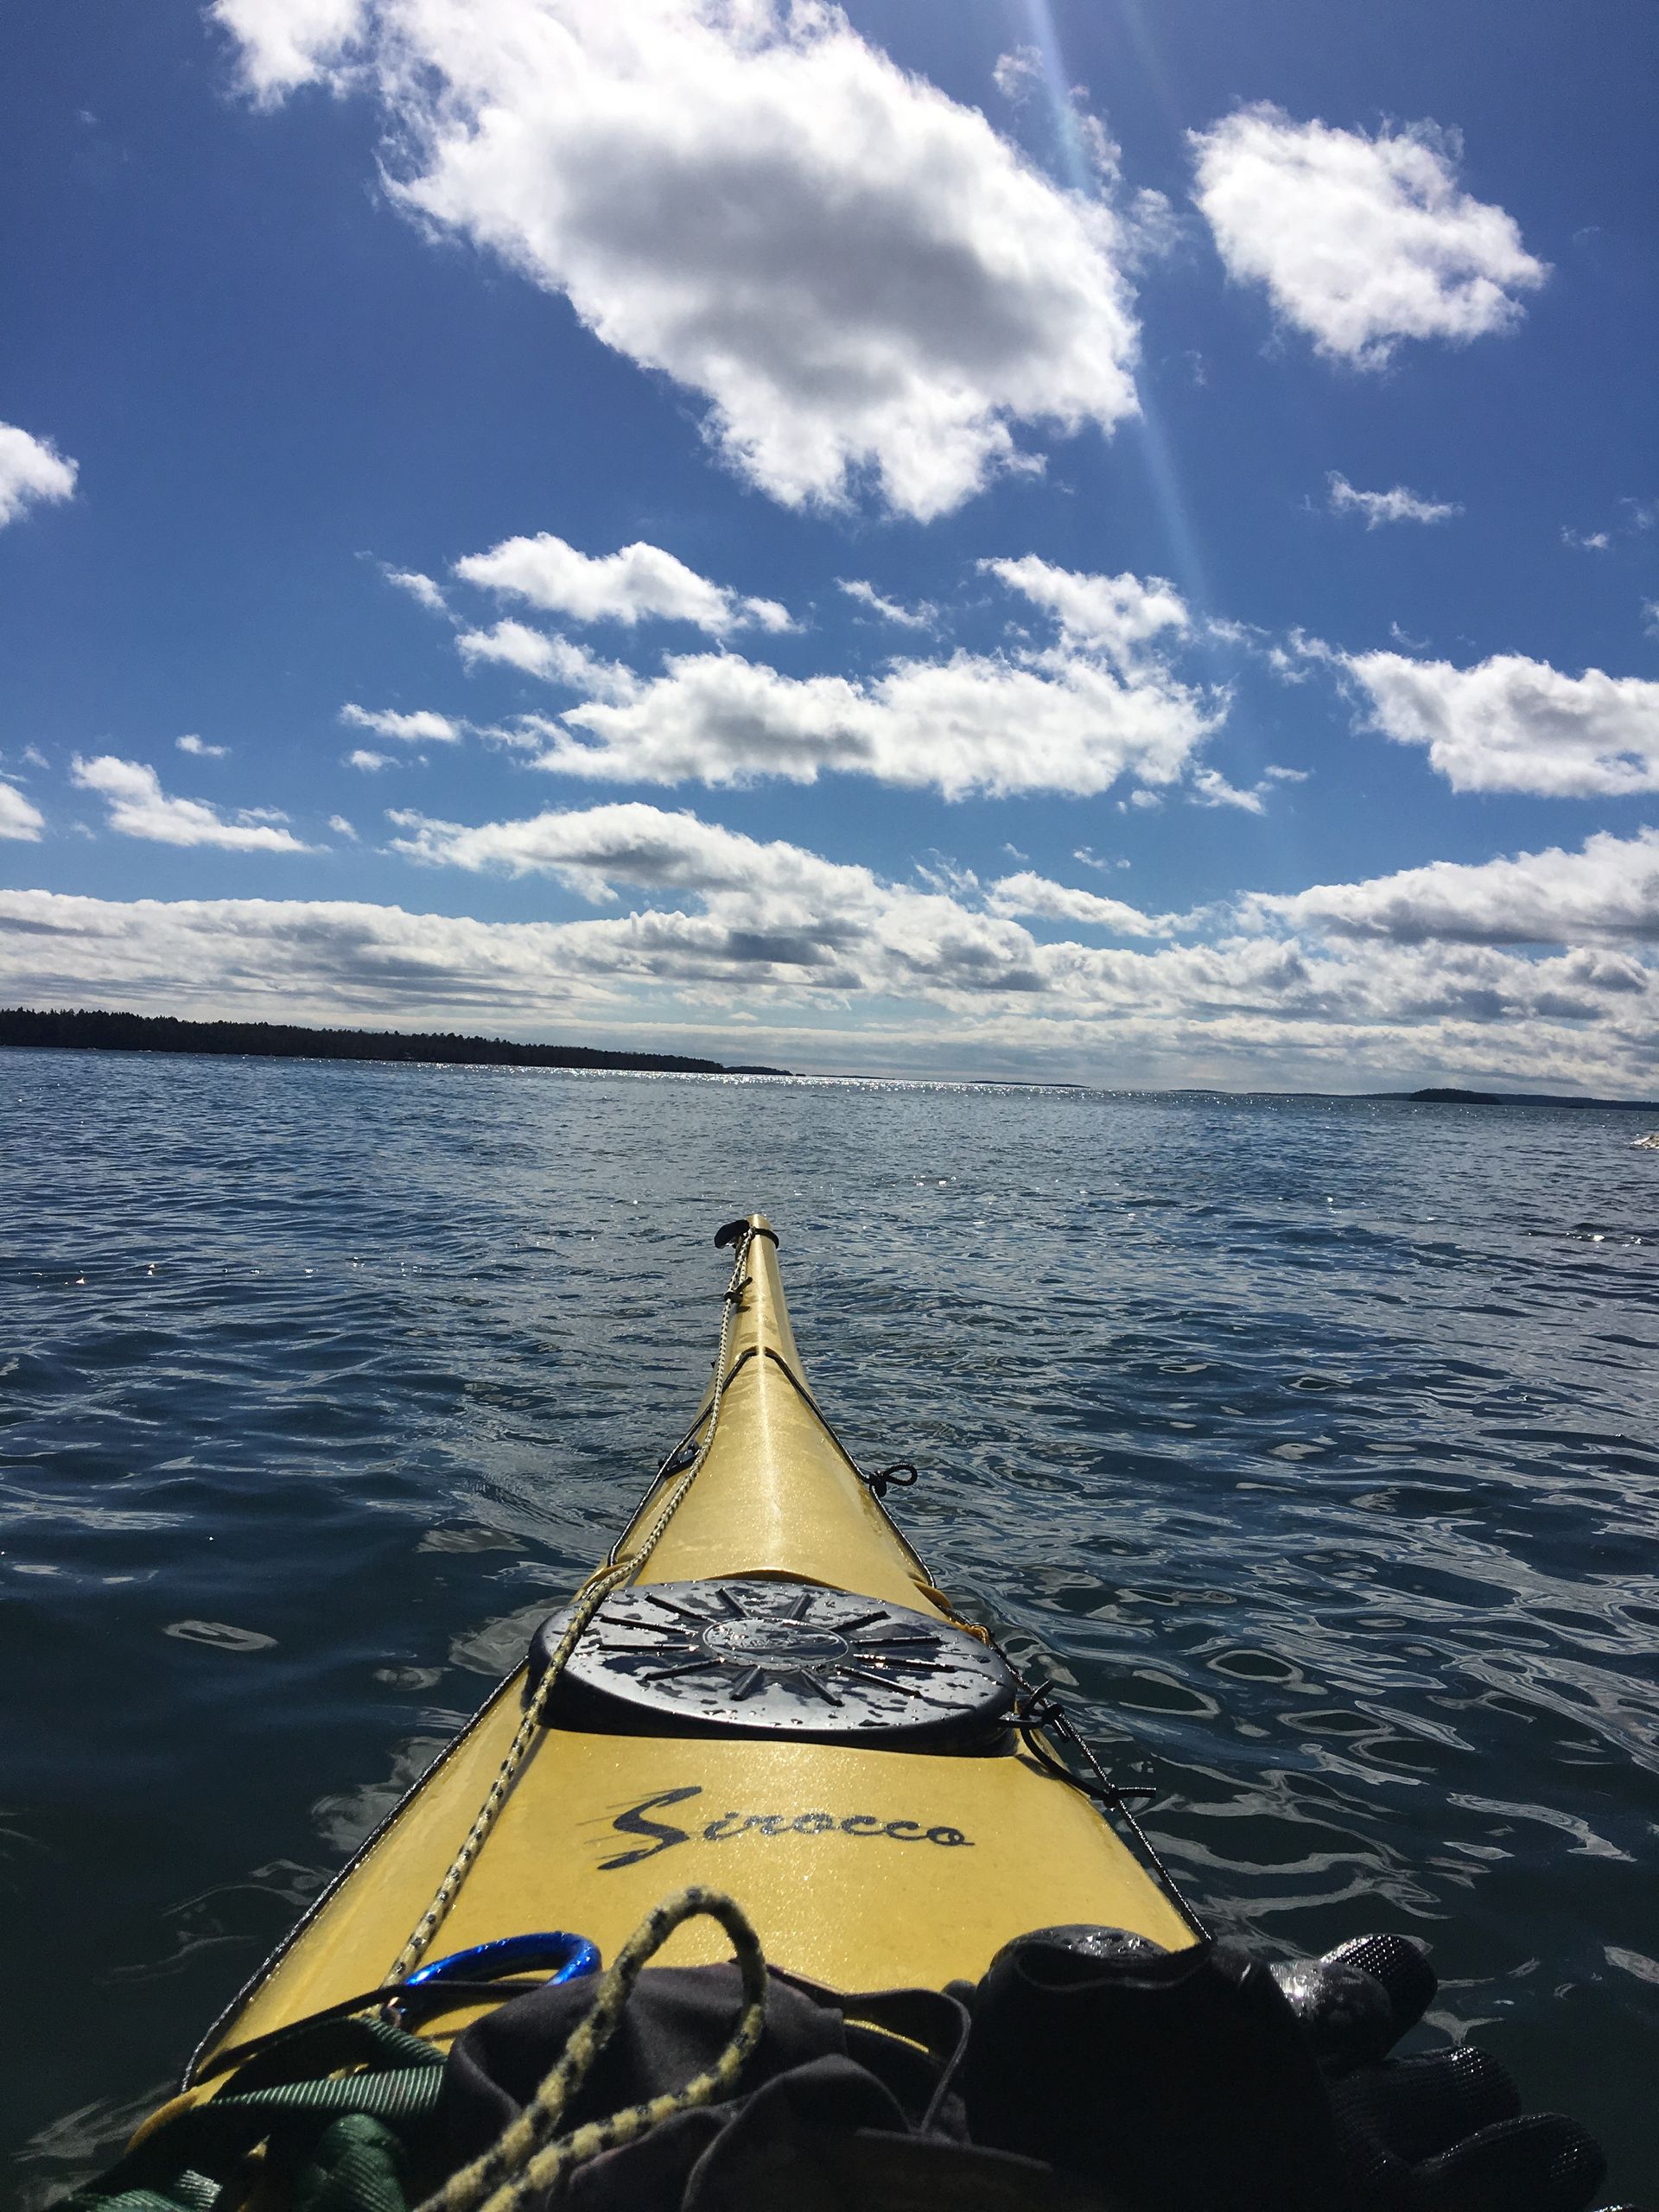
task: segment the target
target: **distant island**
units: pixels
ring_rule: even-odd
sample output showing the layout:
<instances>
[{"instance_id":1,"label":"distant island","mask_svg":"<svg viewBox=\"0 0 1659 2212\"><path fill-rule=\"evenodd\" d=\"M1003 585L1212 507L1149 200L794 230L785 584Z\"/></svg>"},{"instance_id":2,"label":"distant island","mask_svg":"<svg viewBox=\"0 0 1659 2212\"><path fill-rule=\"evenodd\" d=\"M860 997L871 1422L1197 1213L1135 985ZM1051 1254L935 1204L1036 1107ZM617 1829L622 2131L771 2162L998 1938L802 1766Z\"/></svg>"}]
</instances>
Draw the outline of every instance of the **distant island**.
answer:
<instances>
[{"instance_id":1,"label":"distant island","mask_svg":"<svg viewBox=\"0 0 1659 2212\"><path fill-rule=\"evenodd\" d=\"M530 1044L448 1033L410 1033L311 1028L283 1024L190 1020L106 1011L13 1009L0 1009L0 1046L101 1051L317 1058L372 1062L515 1066L670 1074L788 1074L789 1071L765 1066L734 1065L685 1056Z\"/></svg>"},{"instance_id":2,"label":"distant island","mask_svg":"<svg viewBox=\"0 0 1659 2212\"><path fill-rule=\"evenodd\" d=\"M1407 1093L1378 1093L1367 1096L1407 1103L1500 1107L1507 1105L1579 1109L1583 1108L1611 1109L1652 1113L1659 1112L1659 1104L1649 1102L1556 1094L1496 1093L1450 1087L1430 1087Z\"/></svg>"}]
</instances>

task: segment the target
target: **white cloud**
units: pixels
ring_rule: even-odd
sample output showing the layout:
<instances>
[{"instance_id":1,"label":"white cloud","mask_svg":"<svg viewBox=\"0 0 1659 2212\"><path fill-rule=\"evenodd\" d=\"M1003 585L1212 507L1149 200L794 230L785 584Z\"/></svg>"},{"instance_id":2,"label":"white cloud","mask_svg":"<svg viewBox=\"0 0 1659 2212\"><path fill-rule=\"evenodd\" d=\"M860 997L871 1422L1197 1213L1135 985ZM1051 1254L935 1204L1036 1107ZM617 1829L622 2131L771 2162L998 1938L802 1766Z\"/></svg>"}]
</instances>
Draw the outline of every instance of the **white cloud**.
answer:
<instances>
[{"instance_id":1,"label":"white cloud","mask_svg":"<svg viewBox=\"0 0 1659 2212\"><path fill-rule=\"evenodd\" d=\"M466 726L433 710L416 710L406 713L392 710L368 710L348 702L340 711L339 720L348 726L363 728L380 737L413 744L426 742L453 743L460 741Z\"/></svg>"},{"instance_id":2,"label":"white cloud","mask_svg":"<svg viewBox=\"0 0 1659 2212\"><path fill-rule=\"evenodd\" d=\"M11 783L0 777L0 838L33 842L37 841L44 827L44 817L30 800Z\"/></svg>"},{"instance_id":3,"label":"white cloud","mask_svg":"<svg viewBox=\"0 0 1659 2212\"><path fill-rule=\"evenodd\" d=\"M337 834L353 842L356 842L358 833L349 819L338 813L328 817L328 827Z\"/></svg>"},{"instance_id":4,"label":"white cloud","mask_svg":"<svg viewBox=\"0 0 1659 2212\"><path fill-rule=\"evenodd\" d=\"M1015 105L1023 102L1041 81L1043 71L1041 53L1036 47L1027 45L1007 50L997 58L993 67L993 81L999 93Z\"/></svg>"},{"instance_id":5,"label":"white cloud","mask_svg":"<svg viewBox=\"0 0 1659 2212\"><path fill-rule=\"evenodd\" d=\"M1022 872L998 880L988 887L988 902L993 912L1007 916L1032 916L1078 923L1134 937L1167 936L1181 918L1171 916L1152 917L1129 904L1053 881L1033 872Z\"/></svg>"},{"instance_id":6,"label":"white cloud","mask_svg":"<svg viewBox=\"0 0 1659 2212\"><path fill-rule=\"evenodd\" d=\"M1058 643L996 654L958 652L943 660L895 659L878 677L793 677L726 652L668 657L656 677L596 658L566 639L508 620L459 636L456 645L469 664L496 660L587 695L555 719L525 715L509 742L539 734L545 745L535 765L556 772L613 781L735 785L772 776L809 784L825 772L862 773L899 786L936 788L950 798L1044 790L1096 794L1124 778L1172 784L1221 717L1222 707L1179 681L1150 647L1160 635L1189 627L1183 601L1162 580L1081 575L1030 559L984 564L1056 620Z\"/></svg>"},{"instance_id":7,"label":"white cloud","mask_svg":"<svg viewBox=\"0 0 1659 2212\"><path fill-rule=\"evenodd\" d=\"M265 96L313 77L376 84L406 164L391 193L418 220L467 238L569 302L604 343L707 399L707 435L735 467L785 504L845 501L872 479L892 509L924 519L953 509L1001 469L1021 464L1014 427L1109 430L1136 408L1132 374L1138 339L1126 273L1140 244L1104 191L1065 191L1041 174L986 122L863 41L836 8L758 0L384 0L372 16L340 0L219 0L219 16L242 41L249 83Z\"/></svg>"},{"instance_id":8,"label":"white cloud","mask_svg":"<svg viewBox=\"0 0 1659 2212\"><path fill-rule=\"evenodd\" d=\"M1658 1055L1653 968L1614 945L1586 945L1542 959L1487 943L1439 943L1251 935L1174 948L1039 944L1010 917L982 910L970 875L938 872L944 888L896 884L789 843L757 842L688 816L631 804L467 829L410 818L407 844L434 862L549 870L614 910L616 885L632 886L645 903L572 922L495 924L340 900L104 901L34 892L0 892L0 986L18 999L430 1027L543 1030L713 1052L722 1034L742 1046L722 1055L852 1068L1089 1073L1109 1081L1297 1081L1334 1089L1434 1079L1651 1091Z\"/></svg>"},{"instance_id":9,"label":"white cloud","mask_svg":"<svg viewBox=\"0 0 1659 2212\"><path fill-rule=\"evenodd\" d=\"M1643 626L1648 635L1659 639L1659 599L1643 601L1642 611Z\"/></svg>"},{"instance_id":10,"label":"white cloud","mask_svg":"<svg viewBox=\"0 0 1659 2212\"><path fill-rule=\"evenodd\" d=\"M1198 696L1159 670L1128 683L1100 661L1073 653L1030 665L1003 658L958 653L944 662L900 661L869 683L833 675L795 678L731 656L710 654L670 659L663 677L640 683L630 696L570 709L538 765L564 773L631 782L737 784L772 776L809 784L826 771L868 774L887 785L937 789L948 798L1049 790L1086 795L1105 791L1124 776L1165 783L1174 780L1213 724Z\"/></svg>"},{"instance_id":11,"label":"white cloud","mask_svg":"<svg viewBox=\"0 0 1659 2212\"><path fill-rule=\"evenodd\" d=\"M1065 570L1029 555L1020 559L982 560L978 566L1055 617L1065 641L1103 652L1122 668L1134 665L1141 647L1163 631L1186 632L1191 625L1185 604L1170 584L1161 578L1141 579L1128 572L1116 577Z\"/></svg>"},{"instance_id":12,"label":"white cloud","mask_svg":"<svg viewBox=\"0 0 1659 2212\"><path fill-rule=\"evenodd\" d=\"M546 680L567 680L565 670L581 665L588 658L581 649L563 639L510 620L502 620L488 630L463 631L456 639L458 650L469 664L482 660L502 663Z\"/></svg>"},{"instance_id":13,"label":"white cloud","mask_svg":"<svg viewBox=\"0 0 1659 2212\"><path fill-rule=\"evenodd\" d=\"M281 852L303 852L304 845L270 818L268 810L244 810L236 821L228 821L207 803L166 796L153 766L105 755L88 760L76 755L70 772L75 785L102 796L109 804L108 827L119 833L175 846Z\"/></svg>"},{"instance_id":14,"label":"white cloud","mask_svg":"<svg viewBox=\"0 0 1659 2212\"><path fill-rule=\"evenodd\" d=\"M935 628L940 611L932 602L922 601L914 608L908 608L878 592L874 585L867 580L836 578L837 587L844 594L868 608L881 620L899 626L925 630Z\"/></svg>"},{"instance_id":15,"label":"white cloud","mask_svg":"<svg viewBox=\"0 0 1659 2212\"><path fill-rule=\"evenodd\" d=\"M765 979L811 991L1027 991L1035 987L1030 936L1007 920L966 906L948 893L885 883L865 867L834 862L789 842L758 841L683 813L630 802L467 828L407 813L392 817L410 834L394 848L420 860L477 870L550 874L592 903L614 903L619 883L658 894L690 895L702 912L635 912L625 922L568 925L571 943L609 946L663 976Z\"/></svg>"},{"instance_id":16,"label":"white cloud","mask_svg":"<svg viewBox=\"0 0 1659 2212\"><path fill-rule=\"evenodd\" d=\"M210 14L238 41L240 60L246 86L261 101L271 101L337 62L366 26L371 0L213 0Z\"/></svg>"},{"instance_id":17,"label":"white cloud","mask_svg":"<svg viewBox=\"0 0 1659 2212\"><path fill-rule=\"evenodd\" d=\"M61 501L73 496L78 473L78 463L59 454L49 440L43 441L15 426L0 423L0 528L19 517L33 504Z\"/></svg>"},{"instance_id":18,"label":"white cloud","mask_svg":"<svg viewBox=\"0 0 1659 2212\"><path fill-rule=\"evenodd\" d=\"M1332 471L1328 477L1330 506L1332 512L1357 512L1363 516L1368 531L1382 524L1408 522L1433 525L1452 518L1464 512L1459 504L1431 500L1401 486L1382 493L1357 490L1338 472Z\"/></svg>"},{"instance_id":19,"label":"white cloud","mask_svg":"<svg viewBox=\"0 0 1659 2212\"><path fill-rule=\"evenodd\" d=\"M1609 532L1605 531L1589 532L1576 531L1569 526L1563 525L1560 535L1564 543L1576 550L1605 550L1610 549L1611 541Z\"/></svg>"},{"instance_id":20,"label":"white cloud","mask_svg":"<svg viewBox=\"0 0 1659 2212\"><path fill-rule=\"evenodd\" d=\"M454 573L464 581L499 595L517 597L542 611L562 614L582 625L609 620L632 626L648 619L683 621L717 636L747 626L779 632L793 626L787 609L775 601L742 596L705 578L660 548L639 541L607 556L588 556L551 533L507 539L483 554L467 556L454 563Z\"/></svg>"},{"instance_id":21,"label":"white cloud","mask_svg":"<svg viewBox=\"0 0 1659 2212\"><path fill-rule=\"evenodd\" d=\"M448 614L448 602L441 588L432 578L421 572L405 570L387 567L383 571L387 582L412 598L423 607L435 613Z\"/></svg>"},{"instance_id":22,"label":"white cloud","mask_svg":"<svg viewBox=\"0 0 1659 2212\"><path fill-rule=\"evenodd\" d=\"M1576 854L1554 848L1471 865L1440 861L1359 883L1317 886L1289 895L1252 894L1243 903L1247 920L1417 944L1435 940L1497 945L1534 944L1573 945L1611 940L1659 943L1659 830L1643 829L1627 840L1605 832L1592 835Z\"/></svg>"},{"instance_id":23,"label":"white cloud","mask_svg":"<svg viewBox=\"0 0 1659 2212\"><path fill-rule=\"evenodd\" d=\"M621 700L632 698L639 690L639 679L622 664L603 661L563 636L543 632L511 620L502 620L487 630L466 631L456 638L457 649L470 666L482 660L505 664L532 676L597 697Z\"/></svg>"},{"instance_id":24,"label":"white cloud","mask_svg":"<svg viewBox=\"0 0 1659 2212\"><path fill-rule=\"evenodd\" d=\"M1459 791L1508 791L1559 798L1623 794L1659 789L1659 681L1613 677L1594 668L1576 677L1519 655L1497 655L1469 669L1381 652L1337 658L1368 695L1372 725L1395 742L1426 745L1431 763Z\"/></svg>"},{"instance_id":25,"label":"white cloud","mask_svg":"<svg viewBox=\"0 0 1659 2212\"><path fill-rule=\"evenodd\" d=\"M392 757L365 748L357 748L344 757L344 764L364 772L376 772L393 764Z\"/></svg>"},{"instance_id":26,"label":"white cloud","mask_svg":"<svg viewBox=\"0 0 1659 2212\"><path fill-rule=\"evenodd\" d=\"M862 885L871 880L866 870L840 868L790 845L766 844L684 811L671 811L633 801L578 810L550 810L532 817L468 828L402 810L389 818L412 834L393 842L394 849L424 861L510 874L549 873L594 904L615 900L614 883L658 889L732 890L783 871L798 879L802 869L814 870L820 887L840 878Z\"/></svg>"},{"instance_id":27,"label":"white cloud","mask_svg":"<svg viewBox=\"0 0 1659 2212\"><path fill-rule=\"evenodd\" d=\"M1228 274L1236 281L1262 283L1284 321L1311 335L1319 351L1366 369L1383 366L1402 339L1440 338L1457 343L1513 328L1522 312L1517 295L1541 285L1548 270L1524 250L1518 226L1501 207L1480 202L1458 188L1456 138L1427 125L1368 136L1314 121L1300 124L1274 105L1258 103L1189 137L1196 165L1196 200L1209 223Z\"/></svg>"},{"instance_id":28,"label":"white cloud","mask_svg":"<svg viewBox=\"0 0 1659 2212\"><path fill-rule=\"evenodd\" d=\"M1265 811L1265 794L1268 787L1265 781L1247 791L1233 785L1215 768L1200 766L1192 776L1193 804L1207 807L1228 807L1258 815Z\"/></svg>"},{"instance_id":29,"label":"white cloud","mask_svg":"<svg viewBox=\"0 0 1659 2212\"><path fill-rule=\"evenodd\" d=\"M188 734L180 736L175 741L176 749L193 757L212 759L222 759L227 757L229 748L222 746L208 744L198 734Z\"/></svg>"}]
</instances>

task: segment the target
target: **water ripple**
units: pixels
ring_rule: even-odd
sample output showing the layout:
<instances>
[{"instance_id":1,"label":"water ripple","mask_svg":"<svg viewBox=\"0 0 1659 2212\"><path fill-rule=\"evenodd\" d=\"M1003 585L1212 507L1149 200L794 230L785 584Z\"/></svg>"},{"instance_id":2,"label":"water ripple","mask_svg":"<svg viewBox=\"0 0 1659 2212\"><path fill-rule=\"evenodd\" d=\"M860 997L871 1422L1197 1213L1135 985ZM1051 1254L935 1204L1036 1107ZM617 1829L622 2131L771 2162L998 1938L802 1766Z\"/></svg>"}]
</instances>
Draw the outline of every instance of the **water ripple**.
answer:
<instances>
[{"instance_id":1,"label":"water ripple","mask_svg":"<svg viewBox=\"0 0 1659 2212\"><path fill-rule=\"evenodd\" d=\"M1611 2145L1627 2190L1659 2171L1659 2132L1641 2055L1659 2026L1659 1900L1646 1873L1659 1829L1659 1452L1653 1441L1659 1325L1659 1160L1632 1152L1622 1115L857 1084L569 1077L548 1072L10 1053L0 1063L0 1129L12 1201L0 1222L0 1655L17 1683L0 1854L14 1905L14 1983L35 2031L12 2070L9 2149L26 2203L93 2164L207 2019L613 1534L701 1386L718 1320L713 1225L759 1203L779 1223L799 1336L820 1391L860 1452L922 1465L903 1517L936 1573L1055 1679L1113 1758L1145 1762L1162 1794L1152 1830L1214 1923L1278 1948L1319 1948L1372 1925L1428 1935L1443 1978L1439 2024L1481 2034L1548 2102L1580 2112Z\"/></svg>"}]
</instances>

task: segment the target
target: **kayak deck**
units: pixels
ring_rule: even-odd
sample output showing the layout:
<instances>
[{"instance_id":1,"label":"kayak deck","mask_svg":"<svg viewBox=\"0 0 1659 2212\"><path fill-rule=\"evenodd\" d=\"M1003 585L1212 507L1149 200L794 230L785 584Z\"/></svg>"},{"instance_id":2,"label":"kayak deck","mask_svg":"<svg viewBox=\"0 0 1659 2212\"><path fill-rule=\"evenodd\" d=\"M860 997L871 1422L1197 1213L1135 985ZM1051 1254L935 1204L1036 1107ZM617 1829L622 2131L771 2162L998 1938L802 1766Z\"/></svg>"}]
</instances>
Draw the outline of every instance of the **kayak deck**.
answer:
<instances>
[{"instance_id":1,"label":"kayak deck","mask_svg":"<svg viewBox=\"0 0 1659 2212\"><path fill-rule=\"evenodd\" d=\"M694 1882L728 1892L745 1909L773 1964L842 1990L977 1980L1002 1944L1033 1928L1083 1922L1127 1929L1173 1949L1194 1941L1184 1916L1087 1796L1043 1768L1009 1729L968 1749L908 1749L894 1744L689 1728L620 1713L613 1724L543 1726L427 1955L431 1957L530 1930L563 1929L590 1938L607 1961L664 1894ZM618 1542L616 1560L638 1562L633 1587L753 1578L855 1594L961 1628L921 1563L841 1448L810 1396L791 1330L770 1224L751 1216L727 1335L723 1392L711 1385L692 1440L707 1446L689 1486L646 1557L639 1554L681 1477L671 1461ZM214 2030L204 2058L378 1987L423 1916L499 1770L522 1718L524 1668L507 1680L331 1887ZM686 1965L727 1955L723 1936L705 1919L677 1931L659 1962ZM443 2040L460 2022L454 2014L425 2031Z\"/></svg>"}]
</instances>

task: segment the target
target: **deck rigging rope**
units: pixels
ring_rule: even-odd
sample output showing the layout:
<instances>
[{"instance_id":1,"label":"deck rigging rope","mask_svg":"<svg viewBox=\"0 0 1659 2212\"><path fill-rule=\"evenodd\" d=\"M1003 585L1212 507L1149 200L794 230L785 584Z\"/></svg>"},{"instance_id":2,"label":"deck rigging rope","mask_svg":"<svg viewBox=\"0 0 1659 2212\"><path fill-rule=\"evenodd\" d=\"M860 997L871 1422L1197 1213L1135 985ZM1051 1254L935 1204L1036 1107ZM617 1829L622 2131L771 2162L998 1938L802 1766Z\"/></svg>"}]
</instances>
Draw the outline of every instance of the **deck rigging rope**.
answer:
<instances>
[{"instance_id":1,"label":"deck rigging rope","mask_svg":"<svg viewBox=\"0 0 1659 2212\"><path fill-rule=\"evenodd\" d=\"M514 2212L533 2197L542 2199L575 2168L604 2152L638 2139L678 2114L729 2095L763 2034L768 1972L759 1939L741 1907L725 1894L694 1885L664 1898L626 1941L602 1982L592 2008L570 2036L563 2054L522 2112L480 2158L459 2171L418 2208L418 2212ZM743 2009L728 2044L709 2068L679 2088L561 2135L564 2112L612 2038L645 1963L684 1921L706 1915L718 1921L731 1938L741 1977Z\"/></svg>"},{"instance_id":2,"label":"deck rigging rope","mask_svg":"<svg viewBox=\"0 0 1659 2212\"><path fill-rule=\"evenodd\" d=\"M723 1302L721 1336L706 1425L696 1454L678 1478L639 1547L591 1579L576 1600L571 1617L525 1709L519 1726L473 1822L427 1908L385 1975L384 1986L400 1983L417 1967L442 1923L495 1822L519 1770L538 1736L546 1707L575 1647L607 1596L635 1577L658 1544L702 1466L714 1441L727 1382L731 1336L741 1293L748 1282L744 1266L753 1231L746 1225L736 1241L734 1265Z\"/></svg>"}]
</instances>

